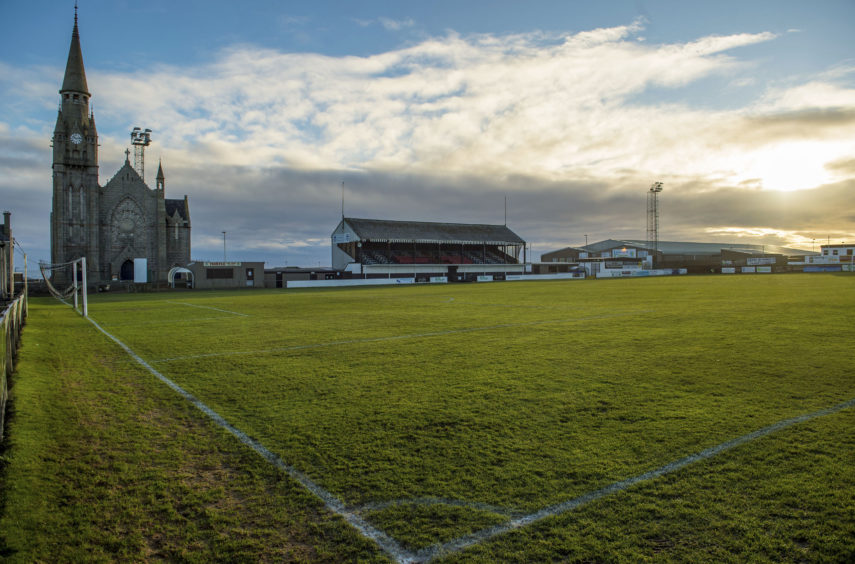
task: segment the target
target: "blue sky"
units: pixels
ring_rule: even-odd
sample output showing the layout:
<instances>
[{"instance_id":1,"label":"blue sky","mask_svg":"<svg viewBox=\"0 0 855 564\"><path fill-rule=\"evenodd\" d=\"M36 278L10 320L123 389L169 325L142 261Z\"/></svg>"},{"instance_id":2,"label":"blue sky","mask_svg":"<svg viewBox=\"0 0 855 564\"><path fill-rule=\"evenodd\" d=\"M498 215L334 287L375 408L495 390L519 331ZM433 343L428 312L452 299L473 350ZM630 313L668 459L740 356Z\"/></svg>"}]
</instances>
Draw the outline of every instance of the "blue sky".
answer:
<instances>
[{"instance_id":1,"label":"blue sky","mask_svg":"<svg viewBox=\"0 0 855 564\"><path fill-rule=\"evenodd\" d=\"M502 223L507 195L509 226L541 252L606 237L645 238L645 190L654 181L664 181L660 239L765 243L811 248L814 240L855 240L855 2L679 2L673 1L558 2L348 2L80 1L81 44L101 142L101 185L119 170L133 125L154 129L147 162L163 158L169 197L190 195L194 259L221 258L223 229L228 231L232 258L267 261L269 266L329 264L329 235L340 217L341 183L345 183L346 215L404 220ZM36 259L49 257L50 141L73 20L73 1L2 2L0 46L0 195L23 245Z\"/></svg>"}]
</instances>

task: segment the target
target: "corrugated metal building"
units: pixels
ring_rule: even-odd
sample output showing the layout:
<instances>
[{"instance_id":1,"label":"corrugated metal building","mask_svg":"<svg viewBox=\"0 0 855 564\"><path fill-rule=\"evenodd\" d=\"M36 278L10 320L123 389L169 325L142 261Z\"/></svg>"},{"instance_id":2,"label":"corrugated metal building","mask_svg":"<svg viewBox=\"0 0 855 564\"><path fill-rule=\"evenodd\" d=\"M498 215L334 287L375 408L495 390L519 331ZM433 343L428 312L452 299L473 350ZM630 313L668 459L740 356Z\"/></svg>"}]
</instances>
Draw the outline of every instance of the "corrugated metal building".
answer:
<instances>
[{"instance_id":1,"label":"corrugated metal building","mask_svg":"<svg viewBox=\"0 0 855 564\"><path fill-rule=\"evenodd\" d=\"M771 245L659 241L656 252L648 241L609 239L579 247L568 247L542 255L541 263L575 263L611 261L643 263L646 267L665 268L686 268L690 273L717 272L724 266L765 265L786 265L790 258L816 254L808 251Z\"/></svg>"}]
</instances>

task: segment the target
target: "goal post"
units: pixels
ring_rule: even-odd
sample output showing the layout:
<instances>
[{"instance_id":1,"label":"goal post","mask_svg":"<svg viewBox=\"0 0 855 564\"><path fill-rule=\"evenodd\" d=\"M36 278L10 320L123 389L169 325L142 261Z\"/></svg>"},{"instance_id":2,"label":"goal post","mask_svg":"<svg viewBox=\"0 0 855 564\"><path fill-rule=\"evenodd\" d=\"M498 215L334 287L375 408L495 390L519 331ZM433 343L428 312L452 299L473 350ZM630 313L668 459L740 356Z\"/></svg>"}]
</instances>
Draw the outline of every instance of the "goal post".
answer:
<instances>
[{"instance_id":1,"label":"goal post","mask_svg":"<svg viewBox=\"0 0 855 564\"><path fill-rule=\"evenodd\" d=\"M88 297L87 280L86 257L81 257L66 263L56 264L49 264L42 262L39 265L42 276L50 293L57 299L65 303L68 298L73 298L73 308L84 316L88 318ZM70 280L69 285L61 289L54 282L64 281L66 279Z\"/></svg>"},{"instance_id":2,"label":"goal post","mask_svg":"<svg viewBox=\"0 0 855 564\"><path fill-rule=\"evenodd\" d=\"M88 305L87 284L86 261L86 257L82 257L73 261L73 266L74 296L74 309L79 312L78 295L81 294L82 304L82 314L84 317L88 317ZM78 265L81 271L80 282L78 282Z\"/></svg>"}]
</instances>

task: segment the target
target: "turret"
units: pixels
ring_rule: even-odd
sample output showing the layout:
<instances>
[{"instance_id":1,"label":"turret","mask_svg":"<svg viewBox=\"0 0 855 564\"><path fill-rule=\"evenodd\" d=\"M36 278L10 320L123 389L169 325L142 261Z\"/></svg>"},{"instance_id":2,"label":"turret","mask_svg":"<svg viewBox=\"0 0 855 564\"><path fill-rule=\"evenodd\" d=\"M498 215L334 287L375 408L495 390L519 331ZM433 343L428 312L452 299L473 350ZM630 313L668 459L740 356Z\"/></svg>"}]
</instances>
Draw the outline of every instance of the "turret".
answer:
<instances>
[{"instance_id":1,"label":"turret","mask_svg":"<svg viewBox=\"0 0 855 564\"><path fill-rule=\"evenodd\" d=\"M165 191L165 178L162 167L162 163L160 160L158 170L156 177L156 190L160 193L161 197Z\"/></svg>"}]
</instances>

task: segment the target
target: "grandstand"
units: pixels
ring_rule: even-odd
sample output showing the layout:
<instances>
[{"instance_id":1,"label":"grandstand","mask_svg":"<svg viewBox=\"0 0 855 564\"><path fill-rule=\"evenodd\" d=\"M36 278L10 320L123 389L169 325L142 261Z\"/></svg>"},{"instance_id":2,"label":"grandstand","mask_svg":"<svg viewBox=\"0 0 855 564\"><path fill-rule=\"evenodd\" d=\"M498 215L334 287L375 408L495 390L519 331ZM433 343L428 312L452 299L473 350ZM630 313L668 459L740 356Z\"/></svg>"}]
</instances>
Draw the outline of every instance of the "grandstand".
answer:
<instances>
[{"instance_id":1,"label":"grandstand","mask_svg":"<svg viewBox=\"0 0 855 564\"><path fill-rule=\"evenodd\" d=\"M526 242L505 225L494 225L396 221L371 219L343 218L332 234L332 265L334 269L348 272L355 277L363 276L369 278L411 276L422 281L434 277L448 277L449 281L476 280L480 275L502 280L507 274L523 274L525 266Z\"/></svg>"}]
</instances>

